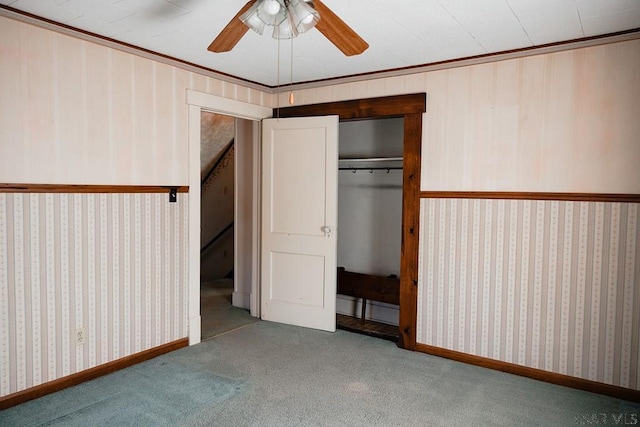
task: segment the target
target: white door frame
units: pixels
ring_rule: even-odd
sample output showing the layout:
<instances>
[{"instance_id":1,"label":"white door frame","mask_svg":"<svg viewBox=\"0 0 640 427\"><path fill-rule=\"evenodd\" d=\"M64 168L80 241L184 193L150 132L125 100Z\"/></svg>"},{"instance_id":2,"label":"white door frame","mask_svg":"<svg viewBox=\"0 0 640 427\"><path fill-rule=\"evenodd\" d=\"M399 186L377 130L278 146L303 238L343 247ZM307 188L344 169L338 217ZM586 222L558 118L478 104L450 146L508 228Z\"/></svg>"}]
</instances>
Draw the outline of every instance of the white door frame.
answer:
<instances>
[{"instance_id":1,"label":"white door frame","mask_svg":"<svg viewBox=\"0 0 640 427\"><path fill-rule=\"evenodd\" d=\"M186 102L189 107L188 115L189 137L188 145L189 149L189 206L188 265L188 329L189 345L198 344L201 340L200 289L200 267L201 201L200 186L201 114L202 110L240 118L257 121L272 117L272 108L221 97L187 89L186 94ZM258 280L253 280L252 285L251 314L256 316L260 301L255 301L259 296ZM253 226L255 231L259 230L259 212L255 212L256 202L254 208ZM260 141L254 141L254 159L258 158ZM258 248L254 247L254 264L259 256ZM254 174L254 189L257 185L258 174ZM254 234L254 244L257 240L257 234Z\"/></svg>"}]
</instances>

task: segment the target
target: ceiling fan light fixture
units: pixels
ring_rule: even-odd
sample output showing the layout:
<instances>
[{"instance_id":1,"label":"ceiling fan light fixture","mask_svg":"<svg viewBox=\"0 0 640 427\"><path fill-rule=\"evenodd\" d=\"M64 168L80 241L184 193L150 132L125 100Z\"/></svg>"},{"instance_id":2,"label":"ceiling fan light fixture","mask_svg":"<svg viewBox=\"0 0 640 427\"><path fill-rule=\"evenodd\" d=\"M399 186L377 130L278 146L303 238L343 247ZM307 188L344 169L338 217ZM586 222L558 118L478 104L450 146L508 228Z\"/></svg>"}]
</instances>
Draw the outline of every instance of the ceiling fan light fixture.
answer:
<instances>
[{"instance_id":1,"label":"ceiling fan light fixture","mask_svg":"<svg viewBox=\"0 0 640 427\"><path fill-rule=\"evenodd\" d=\"M299 33L293 20L291 14L288 14L285 20L278 25L274 27L272 37L276 39L288 39L296 37Z\"/></svg>"},{"instance_id":2,"label":"ceiling fan light fixture","mask_svg":"<svg viewBox=\"0 0 640 427\"><path fill-rule=\"evenodd\" d=\"M266 25L264 21L258 16L258 11L259 3L255 3L249 10L240 16L240 20L248 27L262 36Z\"/></svg>"},{"instance_id":3,"label":"ceiling fan light fixture","mask_svg":"<svg viewBox=\"0 0 640 427\"><path fill-rule=\"evenodd\" d=\"M259 34L263 34L265 26L274 26L272 37L278 39L286 39L298 36L299 34L307 31L315 26L320 18L320 14L311 6L311 2L304 0L258 0L243 14L240 16L240 20L251 29Z\"/></svg>"},{"instance_id":4,"label":"ceiling fan light fixture","mask_svg":"<svg viewBox=\"0 0 640 427\"><path fill-rule=\"evenodd\" d=\"M281 4L276 0L266 0L262 1L262 9L267 15L274 16L282 9Z\"/></svg>"},{"instance_id":5,"label":"ceiling fan light fixture","mask_svg":"<svg viewBox=\"0 0 640 427\"><path fill-rule=\"evenodd\" d=\"M256 2L260 4L257 9L257 14L260 19L267 25L272 26L277 26L281 24L286 19L287 15L287 11L283 3L279 0L263 0L260 2Z\"/></svg>"},{"instance_id":6,"label":"ceiling fan light fixture","mask_svg":"<svg viewBox=\"0 0 640 427\"><path fill-rule=\"evenodd\" d=\"M291 20L294 24L298 33L303 33L314 27L320 19L320 15L308 2L301 0L289 0L287 3L288 14Z\"/></svg>"}]
</instances>

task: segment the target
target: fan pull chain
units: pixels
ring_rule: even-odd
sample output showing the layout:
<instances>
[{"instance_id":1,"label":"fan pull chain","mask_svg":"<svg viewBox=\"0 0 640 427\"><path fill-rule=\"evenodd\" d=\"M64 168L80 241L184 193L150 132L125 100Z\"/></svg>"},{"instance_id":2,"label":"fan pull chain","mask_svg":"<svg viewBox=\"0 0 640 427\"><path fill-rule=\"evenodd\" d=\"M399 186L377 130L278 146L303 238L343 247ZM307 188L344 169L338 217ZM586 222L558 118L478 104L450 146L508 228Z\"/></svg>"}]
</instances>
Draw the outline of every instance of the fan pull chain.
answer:
<instances>
[{"instance_id":1,"label":"fan pull chain","mask_svg":"<svg viewBox=\"0 0 640 427\"><path fill-rule=\"evenodd\" d=\"M277 41L277 83L276 88L277 86L276 93L276 118L279 119L279 99L280 77L280 38L278 38Z\"/></svg>"},{"instance_id":2,"label":"fan pull chain","mask_svg":"<svg viewBox=\"0 0 640 427\"><path fill-rule=\"evenodd\" d=\"M293 60L294 56L293 49L293 37L291 37L291 51L290 72L290 89L289 100L289 104L292 105L294 104L293 83Z\"/></svg>"}]
</instances>

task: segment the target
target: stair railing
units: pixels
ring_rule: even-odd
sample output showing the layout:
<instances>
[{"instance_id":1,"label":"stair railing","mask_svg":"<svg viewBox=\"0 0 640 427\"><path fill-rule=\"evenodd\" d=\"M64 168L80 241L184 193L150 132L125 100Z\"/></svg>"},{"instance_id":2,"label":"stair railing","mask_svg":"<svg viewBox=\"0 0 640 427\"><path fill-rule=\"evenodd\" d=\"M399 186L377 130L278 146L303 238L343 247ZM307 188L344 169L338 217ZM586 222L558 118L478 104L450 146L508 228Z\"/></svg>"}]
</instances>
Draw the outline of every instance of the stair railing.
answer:
<instances>
[{"instance_id":1,"label":"stair railing","mask_svg":"<svg viewBox=\"0 0 640 427\"><path fill-rule=\"evenodd\" d=\"M205 177L201 182L201 190L204 190L204 186L207 181L220 165L234 145L234 139L232 139L228 145L227 145L222 154L218 159L214 165L209 171Z\"/></svg>"},{"instance_id":2,"label":"stair railing","mask_svg":"<svg viewBox=\"0 0 640 427\"><path fill-rule=\"evenodd\" d=\"M205 246L201 248L201 255L218 240L225 235L225 233L229 231L234 226L234 222L232 222L229 224L211 239Z\"/></svg>"}]
</instances>

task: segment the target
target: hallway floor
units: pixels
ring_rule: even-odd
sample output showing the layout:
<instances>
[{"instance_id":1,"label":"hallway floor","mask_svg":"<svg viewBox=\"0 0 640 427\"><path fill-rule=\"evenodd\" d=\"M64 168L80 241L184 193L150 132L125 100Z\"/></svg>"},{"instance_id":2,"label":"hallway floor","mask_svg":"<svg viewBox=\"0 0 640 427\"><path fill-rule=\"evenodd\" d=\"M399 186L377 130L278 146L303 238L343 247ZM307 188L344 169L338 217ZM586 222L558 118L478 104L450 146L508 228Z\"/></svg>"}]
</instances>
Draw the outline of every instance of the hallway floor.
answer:
<instances>
[{"instance_id":1,"label":"hallway floor","mask_svg":"<svg viewBox=\"0 0 640 427\"><path fill-rule=\"evenodd\" d=\"M256 322L258 319L251 316L248 310L232 306L232 295L234 286L233 279L223 278L201 284L201 307L202 325L201 340L206 340L246 325Z\"/></svg>"}]
</instances>

